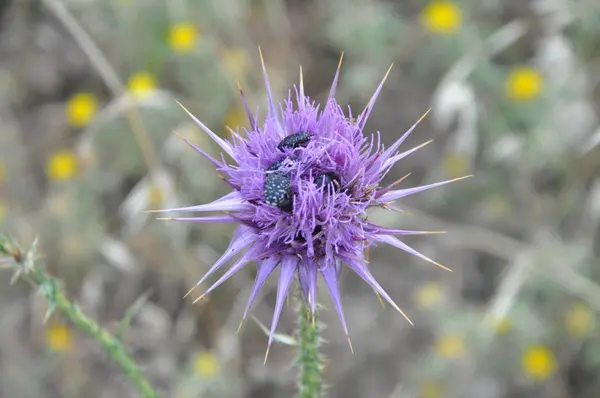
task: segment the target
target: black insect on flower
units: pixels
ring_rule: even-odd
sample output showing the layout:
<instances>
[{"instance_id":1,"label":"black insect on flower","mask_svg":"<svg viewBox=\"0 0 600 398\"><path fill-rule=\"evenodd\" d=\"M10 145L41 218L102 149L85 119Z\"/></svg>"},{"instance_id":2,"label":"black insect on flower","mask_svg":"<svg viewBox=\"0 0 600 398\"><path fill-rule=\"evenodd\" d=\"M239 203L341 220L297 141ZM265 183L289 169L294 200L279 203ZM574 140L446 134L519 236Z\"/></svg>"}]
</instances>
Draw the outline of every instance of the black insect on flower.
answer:
<instances>
[{"instance_id":1,"label":"black insect on flower","mask_svg":"<svg viewBox=\"0 0 600 398\"><path fill-rule=\"evenodd\" d=\"M339 191L340 187L341 187L339 179L334 172L327 172L318 175L315 177L314 182L317 186L318 187L325 187L326 190L329 185L329 184L333 184L334 188Z\"/></svg>"},{"instance_id":2,"label":"black insect on flower","mask_svg":"<svg viewBox=\"0 0 600 398\"><path fill-rule=\"evenodd\" d=\"M285 148L294 149L298 147L302 147L306 146L311 139L311 135L307 133L303 132L297 132L297 133L286 136L277 146L280 151L284 151Z\"/></svg>"},{"instance_id":3,"label":"black insect on flower","mask_svg":"<svg viewBox=\"0 0 600 398\"><path fill-rule=\"evenodd\" d=\"M290 179L283 173L278 171L265 175L264 194L266 203L270 205L276 206L280 209L286 211L291 211L293 206L292 195L292 189Z\"/></svg>"}]
</instances>

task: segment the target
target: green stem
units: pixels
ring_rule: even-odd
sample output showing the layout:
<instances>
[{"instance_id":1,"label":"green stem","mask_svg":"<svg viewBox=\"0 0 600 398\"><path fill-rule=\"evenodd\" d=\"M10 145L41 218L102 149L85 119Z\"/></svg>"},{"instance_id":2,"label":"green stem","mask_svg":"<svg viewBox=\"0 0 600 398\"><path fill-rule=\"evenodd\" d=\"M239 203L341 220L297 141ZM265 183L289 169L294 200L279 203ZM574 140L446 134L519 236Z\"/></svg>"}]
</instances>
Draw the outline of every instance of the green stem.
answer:
<instances>
[{"instance_id":1,"label":"green stem","mask_svg":"<svg viewBox=\"0 0 600 398\"><path fill-rule=\"evenodd\" d=\"M298 398L318 398L323 396L324 388L322 375L324 367L323 359L319 352L321 343L320 332L320 323L315 313L315 318L311 317L310 312L303 301L301 298L298 307L298 315L299 327L297 341L298 346L297 351L297 365L299 369L298 382L299 391Z\"/></svg>"},{"instance_id":2,"label":"green stem","mask_svg":"<svg viewBox=\"0 0 600 398\"><path fill-rule=\"evenodd\" d=\"M35 255L23 256L10 253L19 274L23 274L38 287L45 299L49 305L49 314L57 308L78 328L100 343L106 351L122 369L140 392L144 398L157 398L158 395L134 361L121 341L116 338L90 318L86 316L78 306L70 302L59 287L58 280L48 275L43 268L34 260ZM9 253L0 241L0 253Z\"/></svg>"}]
</instances>

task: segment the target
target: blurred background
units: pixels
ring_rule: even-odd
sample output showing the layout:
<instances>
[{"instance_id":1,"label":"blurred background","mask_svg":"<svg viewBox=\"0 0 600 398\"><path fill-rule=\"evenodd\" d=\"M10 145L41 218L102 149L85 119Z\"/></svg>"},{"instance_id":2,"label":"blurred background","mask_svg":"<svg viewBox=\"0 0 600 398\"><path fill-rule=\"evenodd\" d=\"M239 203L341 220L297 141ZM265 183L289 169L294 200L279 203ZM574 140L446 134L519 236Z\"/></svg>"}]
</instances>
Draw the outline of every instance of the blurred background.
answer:
<instances>
[{"instance_id":1,"label":"blurred background","mask_svg":"<svg viewBox=\"0 0 600 398\"><path fill-rule=\"evenodd\" d=\"M107 329L115 332L126 313L132 317L123 339L163 397L290 397L295 393L294 348L276 343L263 366L267 338L259 325L270 324L276 283L267 285L243 330L236 334L254 274L242 272L198 304L182 297L227 246L233 226L160 222L142 210L210 202L228 191L209 163L173 135L174 130L216 155L218 150L173 101L178 99L218 134L246 122L235 84L239 80L253 109L266 103L257 48L260 44L277 98L287 97L302 64L307 95L324 101L341 53L345 51L338 101L361 111L392 61L394 66L367 126L368 132L380 131L388 146L430 107L434 109L403 146L407 149L434 138L434 142L400 163L389 175L390 182L411 171L406 187L474 173L475 178L410 197L400 205L411 214L372 213L372 218L393 227L449 231L446 235L412 237L407 243L454 270L452 274L387 246L371 250L374 275L415 322L414 328L390 308L381 308L371 289L351 275L343 278L342 294L355 354L351 354L327 294L322 291L327 384L329 397L474 397L600 397L600 340L595 317L600 308L600 85L600 6L596 0L455 0L268 0L5 0L0 2L0 228L27 246L38 236L48 271L61 280L68 296ZM8 398L136 397L131 385L97 343L71 327L58 313L43 324L47 303L26 283L9 284L10 274L4 271L0 280L0 396ZM278 332L294 334L294 312L285 310Z\"/></svg>"}]
</instances>

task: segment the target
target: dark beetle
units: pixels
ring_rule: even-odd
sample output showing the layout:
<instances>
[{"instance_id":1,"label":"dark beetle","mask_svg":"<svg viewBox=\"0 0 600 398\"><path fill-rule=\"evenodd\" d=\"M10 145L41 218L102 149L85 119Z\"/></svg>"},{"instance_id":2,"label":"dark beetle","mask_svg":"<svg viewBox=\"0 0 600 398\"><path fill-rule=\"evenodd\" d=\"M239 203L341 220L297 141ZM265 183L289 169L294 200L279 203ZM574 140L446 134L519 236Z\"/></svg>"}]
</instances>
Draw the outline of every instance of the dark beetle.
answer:
<instances>
[{"instance_id":1,"label":"dark beetle","mask_svg":"<svg viewBox=\"0 0 600 398\"><path fill-rule=\"evenodd\" d=\"M277 161L267 168L267 171L275 171L279 170L280 167L287 158L284 158Z\"/></svg>"},{"instance_id":2,"label":"dark beetle","mask_svg":"<svg viewBox=\"0 0 600 398\"><path fill-rule=\"evenodd\" d=\"M312 137L308 133L302 132L297 133L293 134L286 137L278 144L278 150L282 151L286 148L294 149L294 148L306 146Z\"/></svg>"},{"instance_id":3,"label":"dark beetle","mask_svg":"<svg viewBox=\"0 0 600 398\"><path fill-rule=\"evenodd\" d=\"M340 190L339 189L341 185L339 179L334 172L328 172L321 174L314 178L314 183L319 187L325 187L330 184L333 183L336 190ZM327 188L324 189L327 190Z\"/></svg>"},{"instance_id":4,"label":"dark beetle","mask_svg":"<svg viewBox=\"0 0 600 398\"><path fill-rule=\"evenodd\" d=\"M284 211L292 211L293 205L291 183L288 177L284 174L280 172L275 172L273 173L268 173L265 178L264 190L265 200L269 205L277 206L279 208Z\"/></svg>"}]
</instances>

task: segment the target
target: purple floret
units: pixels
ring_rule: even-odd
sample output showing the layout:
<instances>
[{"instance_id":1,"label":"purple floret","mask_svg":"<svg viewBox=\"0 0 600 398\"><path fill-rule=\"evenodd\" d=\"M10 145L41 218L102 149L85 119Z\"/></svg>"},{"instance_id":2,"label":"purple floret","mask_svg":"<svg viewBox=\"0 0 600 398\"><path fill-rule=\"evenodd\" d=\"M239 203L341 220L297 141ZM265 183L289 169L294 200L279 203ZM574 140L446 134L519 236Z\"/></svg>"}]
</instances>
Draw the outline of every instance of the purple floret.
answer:
<instances>
[{"instance_id":1,"label":"purple floret","mask_svg":"<svg viewBox=\"0 0 600 398\"><path fill-rule=\"evenodd\" d=\"M392 189L396 183L386 187L380 185L383 178L397 162L424 145L402 152L397 150L424 116L387 149L381 143L379 133L366 135L364 128L376 100L387 77L387 73L364 110L354 122L351 113L346 115L334 99L341 65L341 59L326 104L322 108L304 94L302 79L295 89L295 104L290 96L279 106L273 99L264 61L262 67L268 97L267 116L261 125L253 116L240 89L250 123L250 129L232 131L232 141L227 141L218 136L188 111L189 116L222 148L221 160L216 159L185 139L188 144L209 160L232 188L232 192L208 204L160 211L171 212L203 212L222 211L228 214L207 217L175 218L170 220L212 223L240 223L227 250L198 282L196 287L234 258L239 258L198 300L203 297L249 263L256 262L258 271L243 317L245 319L260 289L274 270L279 267L279 278L275 308L268 345L270 347L290 284L296 274L304 298L314 317L316 306L317 276L321 275L330 293L344 331L348 335L338 284L341 267L345 265L359 276L412 324L410 320L388 295L371 274L364 251L373 244L386 243L445 268L402 242L395 236L422 234L429 232L391 229L368 222L367 210L372 207L382 207L394 210L393 201L412 194L449 183L457 179L406 189Z\"/></svg>"}]
</instances>

